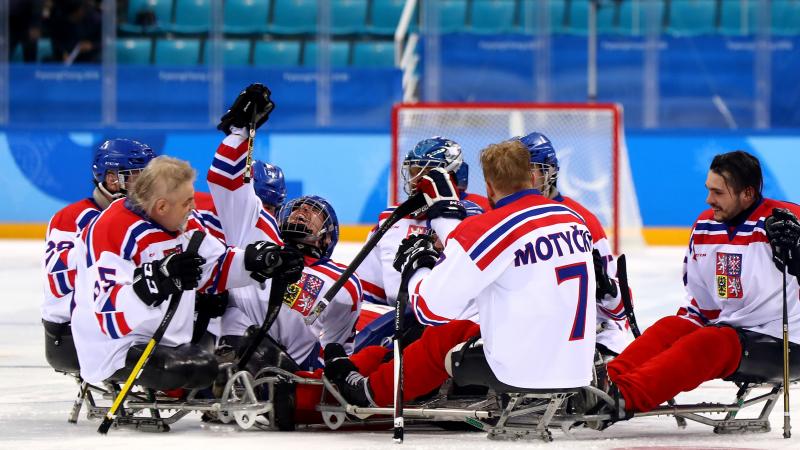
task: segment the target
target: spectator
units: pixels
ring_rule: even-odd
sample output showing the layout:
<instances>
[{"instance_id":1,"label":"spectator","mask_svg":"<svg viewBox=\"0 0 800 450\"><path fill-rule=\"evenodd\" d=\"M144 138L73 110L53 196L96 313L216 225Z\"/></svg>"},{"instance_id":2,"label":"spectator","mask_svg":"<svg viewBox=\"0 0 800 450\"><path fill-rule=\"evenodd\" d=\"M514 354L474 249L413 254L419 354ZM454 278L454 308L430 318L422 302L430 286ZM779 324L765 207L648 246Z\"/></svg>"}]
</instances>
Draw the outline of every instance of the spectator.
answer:
<instances>
[{"instance_id":1,"label":"spectator","mask_svg":"<svg viewBox=\"0 0 800 450\"><path fill-rule=\"evenodd\" d=\"M41 35L44 0L11 0L9 4L9 56L13 55L15 49L18 44L22 46L23 61L27 62L35 62L37 57L37 43Z\"/></svg>"},{"instance_id":2,"label":"spectator","mask_svg":"<svg viewBox=\"0 0 800 450\"><path fill-rule=\"evenodd\" d=\"M69 64L76 62L99 62L101 55L101 30L102 20L101 15L94 3L84 0L62 0L54 3L51 11L50 20L51 37L54 59Z\"/></svg>"}]
</instances>

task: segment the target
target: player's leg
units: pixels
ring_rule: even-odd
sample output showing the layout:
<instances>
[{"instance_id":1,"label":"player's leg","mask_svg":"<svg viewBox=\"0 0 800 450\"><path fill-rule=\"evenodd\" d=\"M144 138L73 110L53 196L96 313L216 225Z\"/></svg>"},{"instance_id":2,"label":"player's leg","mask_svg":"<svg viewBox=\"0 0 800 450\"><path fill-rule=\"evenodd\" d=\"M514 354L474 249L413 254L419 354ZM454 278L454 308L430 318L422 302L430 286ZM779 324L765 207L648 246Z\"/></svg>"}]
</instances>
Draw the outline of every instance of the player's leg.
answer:
<instances>
[{"instance_id":1,"label":"player's leg","mask_svg":"<svg viewBox=\"0 0 800 450\"><path fill-rule=\"evenodd\" d=\"M675 341L671 346L632 370L608 372L610 379L616 385L625 401L625 409L629 411L647 411L672 398L678 393L693 390L703 382L712 379L725 377L735 372L741 359L742 349L737 332L733 328L725 326L708 326L699 328Z\"/></svg>"},{"instance_id":2,"label":"player's leg","mask_svg":"<svg viewBox=\"0 0 800 450\"><path fill-rule=\"evenodd\" d=\"M643 334L628 345L623 352L613 359L607 366L609 376L622 374L630 372L640 367L647 361L667 349L682 337L700 328L691 322L677 316L668 316L659 320L651 326L647 328Z\"/></svg>"},{"instance_id":3,"label":"player's leg","mask_svg":"<svg viewBox=\"0 0 800 450\"><path fill-rule=\"evenodd\" d=\"M200 346L191 344L183 344L176 347L157 345L154 349L136 384L150 388L163 391L181 388L189 389L209 387L214 381L219 370L217 361L213 354ZM111 380L125 380L142 355L145 345L139 344L130 348L126 357L126 365L112 376Z\"/></svg>"}]
</instances>

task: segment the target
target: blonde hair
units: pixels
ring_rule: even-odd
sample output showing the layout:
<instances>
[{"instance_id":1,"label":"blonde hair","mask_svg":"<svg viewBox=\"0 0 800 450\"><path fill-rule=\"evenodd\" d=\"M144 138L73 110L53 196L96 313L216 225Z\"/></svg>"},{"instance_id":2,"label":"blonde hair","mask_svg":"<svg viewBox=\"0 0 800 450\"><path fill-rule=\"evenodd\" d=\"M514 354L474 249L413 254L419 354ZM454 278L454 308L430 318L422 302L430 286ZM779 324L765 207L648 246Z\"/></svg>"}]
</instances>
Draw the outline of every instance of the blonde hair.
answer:
<instances>
[{"instance_id":1,"label":"blonde hair","mask_svg":"<svg viewBox=\"0 0 800 450\"><path fill-rule=\"evenodd\" d=\"M149 212L157 200L164 197L186 182L193 183L196 177L196 172L186 161L166 156L158 156L149 162L145 168L137 178L129 194L130 201L144 212Z\"/></svg>"},{"instance_id":2,"label":"blonde hair","mask_svg":"<svg viewBox=\"0 0 800 450\"><path fill-rule=\"evenodd\" d=\"M481 151L480 160L485 180L492 185L493 189L502 193L509 194L532 187L531 180L530 154L524 144L516 140L512 140L490 145Z\"/></svg>"}]
</instances>

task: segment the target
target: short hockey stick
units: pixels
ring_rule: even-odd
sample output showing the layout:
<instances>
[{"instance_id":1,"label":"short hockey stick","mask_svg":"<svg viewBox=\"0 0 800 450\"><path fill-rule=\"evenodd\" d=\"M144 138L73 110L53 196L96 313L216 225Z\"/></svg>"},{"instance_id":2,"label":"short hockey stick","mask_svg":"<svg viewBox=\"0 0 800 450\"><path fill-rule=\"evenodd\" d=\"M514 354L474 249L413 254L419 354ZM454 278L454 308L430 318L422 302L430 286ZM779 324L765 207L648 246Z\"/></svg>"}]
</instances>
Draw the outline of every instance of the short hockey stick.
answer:
<instances>
[{"instance_id":1,"label":"short hockey stick","mask_svg":"<svg viewBox=\"0 0 800 450\"><path fill-rule=\"evenodd\" d=\"M423 194L417 193L410 197L396 208L393 212L380 226L372 235L359 252L353 259L344 272L328 291L324 294L324 298L329 302L331 301L346 282L389 229L398 221L409 214L423 207L426 203Z\"/></svg>"},{"instance_id":2,"label":"short hockey stick","mask_svg":"<svg viewBox=\"0 0 800 450\"><path fill-rule=\"evenodd\" d=\"M248 148L245 168L243 176L243 183L250 183L251 179L253 159L254 143L256 131L256 108L254 104L252 104L253 110L249 128L248 143Z\"/></svg>"},{"instance_id":3,"label":"short hockey stick","mask_svg":"<svg viewBox=\"0 0 800 450\"><path fill-rule=\"evenodd\" d=\"M117 412L124 401L133 385L134 381L139 377L144 367L149 360L155 347L160 341L165 333L180 303L182 295L182 290L170 297L168 306L164 316L153 336L147 344L143 352L108 411L97 431L102 434L106 434L113 423ZM190 239L186 252L197 252L205 236L204 232L195 231Z\"/></svg>"}]
</instances>

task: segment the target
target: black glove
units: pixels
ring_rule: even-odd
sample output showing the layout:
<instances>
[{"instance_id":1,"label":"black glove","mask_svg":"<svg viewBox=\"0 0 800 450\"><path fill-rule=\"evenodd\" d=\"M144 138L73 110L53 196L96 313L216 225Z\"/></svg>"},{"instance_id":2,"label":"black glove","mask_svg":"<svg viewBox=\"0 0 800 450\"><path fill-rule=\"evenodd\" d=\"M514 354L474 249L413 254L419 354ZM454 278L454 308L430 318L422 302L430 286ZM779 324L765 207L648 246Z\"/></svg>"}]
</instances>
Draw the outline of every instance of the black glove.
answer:
<instances>
[{"instance_id":1,"label":"black glove","mask_svg":"<svg viewBox=\"0 0 800 450\"><path fill-rule=\"evenodd\" d=\"M251 277L259 282L263 282L269 278L280 278L290 283L296 282L300 279L304 265L304 260L302 254L297 250L292 247L281 247L273 243L265 241L258 241L248 245L245 249L244 262L246 270L251 271Z\"/></svg>"},{"instance_id":2,"label":"black glove","mask_svg":"<svg viewBox=\"0 0 800 450\"><path fill-rule=\"evenodd\" d=\"M402 241L399 247L392 266L401 274L405 274L407 270L415 271L422 267L433 268L438 260L440 254L434 249L435 241L433 237L429 235L423 235L413 234Z\"/></svg>"},{"instance_id":3,"label":"black glove","mask_svg":"<svg viewBox=\"0 0 800 450\"><path fill-rule=\"evenodd\" d=\"M221 317L225 312L228 305L229 299L227 290L217 294L213 294L197 292L195 298L195 310L198 314L198 316L202 315L211 318Z\"/></svg>"},{"instance_id":4,"label":"black glove","mask_svg":"<svg viewBox=\"0 0 800 450\"><path fill-rule=\"evenodd\" d=\"M417 192L422 192L425 198L428 208L426 212L428 218L433 219L441 217L462 220L466 217L466 211L459 199L453 176L441 168L434 168L420 179L416 186Z\"/></svg>"},{"instance_id":5,"label":"black glove","mask_svg":"<svg viewBox=\"0 0 800 450\"><path fill-rule=\"evenodd\" d=\"M189 291L197 288L202 274L202 268L206 260L194 252L184 252L172 254L160 260L143 264L134 270L133 287L134 291L144 303L150 306L158 306L171 295L184 291Z\"/></svg>"},{"instance_id":6,"label":"black glove","mask_svg":"<svg viewBox=\"0 0 800 450\"><path fill-rule=\"evenodd\" d=\"M268 120L270 114L275 106L270 97L271 93L267 87L259 83L255 83L250 85L241 92L229 109L221 118L219 123L217 129L224 132L226 135L230 134L230 126L241 128L249 127L253 116L254 108L256 113L255 130Z\"/></svg>"},{"instance_id":7,"label":"black glove","mask_svg":"<svg viewBox=\"0 0 800 450\"><path fill-rule=\"evenodd\" d=\"M787 209L779 208L774 208L771 216L767 218L765 224L766 232L773 254L773 261L780 272L782 272L786 266L789 274L796 276L800 276L800 223L795 215Z\"/></svg>"},{"instance_id":8,"label":"black glove","mask_svg":"<svg viewBox=\"0 0 800 450\"><path fill-rule=\"evenodd\" d=\"M596 300L602 300L607 295L616 298L618 291L617 285L615 281L609 277L605 265L597 249L592 250L596 282Z\"/></svg>"}]
</instances>

